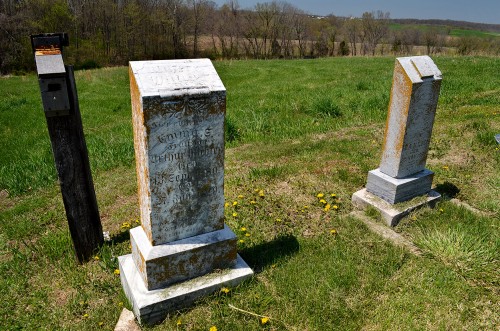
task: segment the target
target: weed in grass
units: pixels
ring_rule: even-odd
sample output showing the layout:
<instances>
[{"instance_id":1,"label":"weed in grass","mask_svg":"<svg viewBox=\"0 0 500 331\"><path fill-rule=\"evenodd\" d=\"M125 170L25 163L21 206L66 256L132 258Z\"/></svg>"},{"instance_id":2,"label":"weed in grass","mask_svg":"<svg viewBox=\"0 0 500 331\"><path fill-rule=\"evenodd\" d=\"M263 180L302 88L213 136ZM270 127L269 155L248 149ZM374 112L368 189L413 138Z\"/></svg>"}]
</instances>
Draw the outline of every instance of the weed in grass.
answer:
<instances>
[{"instance_id":1,"label":"weed in grass","mask_svg":"<svg viewBox=\"0 0 500 331\"><path fill-rule=\"evenodd\" d=\"M317 115L321 117L330 117L334 118L342 116L342 113L340 107L336 104L330 98L326 97L321 97L317 99L316 99L313 104L312 106L311 113Z\"/></svg>"},{"instance_id":2,"label":"weed in grass","mask_svg":"<svg viewBox=\"0 0 500 331\"><path fill-rule=\"evenodd\" d=\"M265 168L251 168L250 170L249 179L251 180L255 180L260 178L263 177L270 179L275 179L281 177L283 177L287 172L287 168L283 166L271 166L273 167Z\"/></svg>"}]
</instances>

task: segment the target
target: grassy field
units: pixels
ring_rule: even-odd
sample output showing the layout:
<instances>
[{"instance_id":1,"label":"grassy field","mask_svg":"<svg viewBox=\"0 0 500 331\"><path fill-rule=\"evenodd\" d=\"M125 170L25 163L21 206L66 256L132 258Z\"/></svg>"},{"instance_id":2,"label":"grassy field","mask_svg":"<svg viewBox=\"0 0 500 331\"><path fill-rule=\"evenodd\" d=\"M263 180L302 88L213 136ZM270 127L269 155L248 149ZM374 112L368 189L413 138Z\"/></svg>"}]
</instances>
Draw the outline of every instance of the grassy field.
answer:
<instances>
[{"instance_id":1,"label":"grassy field","mask_svg":"<svg viewBox=\"0 0 500 331\"><path fill-rule=\"evenodd\" d=\"M352 215L351 194L364 186L368 171L378 166L394 62L394 58L340 58L286 61L222 61L214 64L227 89L226 163L225 170L226 223L239 235L239 252L257 273L253 279L237 287L204 298L193 308L177 312L152 330L227 330L491 330L500 329L500 229L500 152L492 136L500 131L500 58L438 57L434 59L444 76L427 166L436 173L433 183L446 198L434 209L424 209L414 213L395 229L424 252L419 257L378 237ZM0 325L7 330L27 329L112 330L123 307L129 307L120 287L116 256L130 253L128 228L139 225L127 71L126 67L76 72L81 111L103 226L112 237L90 262L81 266L75 264L35 76L0 78L0 299ZM327 212L317 196L321 192L333 207ZM260 318L231 307L271 318L264 326ZM474 208L459 206L450 199L454 198Z\"/></svg>"},{"instance_id":2,"label":"grassy field","mask_svg":"<svg viewBox=\"0 0 500 331\"><path fill-rule=\"evenodd\" d=\"M435 25L415 24L408 24L390 23L389 26L390 29L396 31L407 29L414 29L419 31L424 32L431 30L436 31L443 34L448 34L449 36L460 37L470 37L485 38L500 37L500 34L498 33L476 30L468 29L461 29L453 27Z\"/></svg>"}]
</instances>

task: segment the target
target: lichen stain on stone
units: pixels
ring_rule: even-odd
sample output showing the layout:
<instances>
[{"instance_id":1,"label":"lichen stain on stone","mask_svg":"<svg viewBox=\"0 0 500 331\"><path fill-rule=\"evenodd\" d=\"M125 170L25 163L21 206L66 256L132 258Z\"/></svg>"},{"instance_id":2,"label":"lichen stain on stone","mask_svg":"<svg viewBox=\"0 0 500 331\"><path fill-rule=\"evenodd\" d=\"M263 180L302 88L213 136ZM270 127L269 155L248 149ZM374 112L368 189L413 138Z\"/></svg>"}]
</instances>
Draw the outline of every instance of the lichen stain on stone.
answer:
<instances>
[{"instance_id":1,"label":"lichen stain on stone","mask_svg":"<svg viewBox=\"0 0 500 331\"><path fill-rule=\"evenodd\" d=\"M131 94L132 111L134 146L136 157L136 170L138 185L138 190L141 224L149 240L152 241L152 237L150 219L150 194L148 180L149 182L149 171L147 165L147 158L146 141L148 133L145 125L144 118L143 105L138 85L134 74L131 67L129 67L130 88Z\"/></svg>"},{"instance_id":2,"label":"lichen stain on stone","mask_svg":"<svg viewBox=\"0 0 500 331\"><path fill-rule=\"evenodd\" d=\"M390 98L388 112L384 134L382 155L383 159L390 157L388 153L396 151L401 148L403 144L404 130L406 123L406 116L402 116L403 114L407 114L408 110L409 101L411 94L411 81L405 72L401 64L396 59ZM394 119L399 119L398 124L396 143L396 146L389 146L388 135L392 132L390 122Z\"/></svg>"}]
</instances>

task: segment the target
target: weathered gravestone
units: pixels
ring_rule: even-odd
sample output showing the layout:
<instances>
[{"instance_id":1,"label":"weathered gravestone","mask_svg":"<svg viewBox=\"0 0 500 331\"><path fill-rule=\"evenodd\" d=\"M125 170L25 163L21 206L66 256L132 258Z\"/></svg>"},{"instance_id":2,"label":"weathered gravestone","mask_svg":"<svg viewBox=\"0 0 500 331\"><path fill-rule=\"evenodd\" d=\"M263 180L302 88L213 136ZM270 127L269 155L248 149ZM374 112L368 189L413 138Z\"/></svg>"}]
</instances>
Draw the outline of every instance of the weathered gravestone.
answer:
<instances>
[{"instance_id":1,"label":"weathered gravestone","mask_svg":"<svg viewBox=\"0 0 500 331\"><path fill-rule=\"evenodd\" d=\"M141 226L130 230L132 254L119 257L121 281L136 316L141 323L151 324L160 321L171 311L188 305L201 296L216 290L223 286L233 286L252 275L252 271L236 253L236 236L224 223L224 127L226 91L210 61L206 59L193 60L141 61L130 62L130 81Z\"/></svg>"},{"instance_id":2,"label":"weathered gravestone","mask_svg":"<svg viewBox=\"0 0 500 331\"><path fill-rule=\"evenodd\" d=\"M430 57L426 56L409 57L397 58L393 78L393 82L383 145L382 160L379 168L369 172L366 188L355 193L352 199L354 204L360 207L372 206L381 211L382 215L390 226L395 226L399 220L412 210L424 204L433 204L441 196L431 188L434 173L425 167L441 82L441 73ZM428 198L402 209L393 205L426 194Z\"/></svg>"}]
</instances>

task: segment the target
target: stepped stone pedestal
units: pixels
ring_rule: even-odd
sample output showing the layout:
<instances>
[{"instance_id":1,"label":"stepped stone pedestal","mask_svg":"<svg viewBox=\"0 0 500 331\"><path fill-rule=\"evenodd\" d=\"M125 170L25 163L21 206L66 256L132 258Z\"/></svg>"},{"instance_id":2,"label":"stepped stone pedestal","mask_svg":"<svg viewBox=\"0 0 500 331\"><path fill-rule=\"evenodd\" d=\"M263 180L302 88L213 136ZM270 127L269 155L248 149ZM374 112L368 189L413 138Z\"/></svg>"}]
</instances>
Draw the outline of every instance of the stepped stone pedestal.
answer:
<instances>
[{"instance_id":1,"label":"stepped stone pedestal","mask_svg":"<svg viewBox=\"0 0 500 331\"><path fill-rule=\"evenodd\" d=\"M432 181L434 173L425 167L441 83L441 73L430 57L426 56L409 57L397 58L394 71L393 82L384 139L382 158L380 167L369 172L366 188L355 193L352 198L353 204L361 208L372 206L379 210L389 225L395 226L409 211L427 204L432 206L440 197L439 193L431 190ZM403 207L396 205L423 195L427 195L427 199L421 199L413 205Z\"/></svg>"},{"instance_id":2,"label":"stepped stone pedestal","mask_svg":"<svg viewBox=\"0 0 500 331\"><path fill-rule=\"evenodd\" d=\"M145 61L130 62L130 83L141 225L130 231L132 254L119 257L120 274L124 290L132 305L134 314L141 323L153 324L162 320L172 311L188 306L201 296L208 294L224 286L234 286L254 273L236 253L236 236L224 223L224 145L225 89L210 61L206 59L193 60Z\"/></svg>"}]
</instances>

